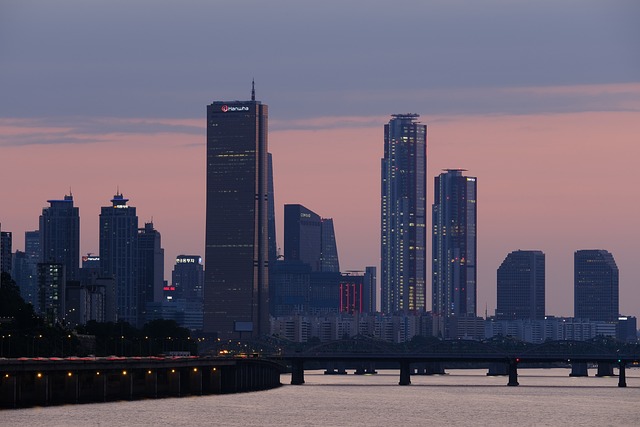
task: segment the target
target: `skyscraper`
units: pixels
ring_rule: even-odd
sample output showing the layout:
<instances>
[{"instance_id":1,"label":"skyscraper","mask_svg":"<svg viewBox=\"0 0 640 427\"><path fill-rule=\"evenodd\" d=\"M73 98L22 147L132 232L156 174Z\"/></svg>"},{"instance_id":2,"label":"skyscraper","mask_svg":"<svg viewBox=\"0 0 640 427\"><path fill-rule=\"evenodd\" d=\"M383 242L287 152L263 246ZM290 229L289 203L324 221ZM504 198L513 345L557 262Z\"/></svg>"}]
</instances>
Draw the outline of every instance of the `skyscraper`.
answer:
<instances>
[{"instance_id":1,"label":"skyscraper","mask_svg":"<svg viewBox=\"0 0 640 427\"><path fill-rule=\"evenodd\" d=\"M207 106L207 188L204 311L204 332L216 334L222 339L255 336L269 333L268 286L268 180L267 135L268 107L255 99L253 90L251 101L214 102Z\"/></svg>"},{"instance_id":2,"label":"skyscraper","mask_svg":"<svg viewBox=\"0 0 640 427\"><path fill-rule=\"evenodd\" d=\"M434 203L432 209L432 224L433 228L432 241L432 285L433 299L432 304L433 314L441 319L439 330L444 337L448 338L448 319L455 317L476 316L477 310L476 306L477 294L476 286L477 214L476 194L477 178L462 176L463 169L449 169L435 178Z\"/></svg>"},{"instance_id":3,"label":"skyscraper","mask_svg":"<svg viewBox=\"0 0 640 427\"><path fill-rule=\"evenodd\" d=\"M427 126L417 122L419 114L394 114L389 122L384 128L384 157L381 163L382 194L381 199L381 309L383 313L419 313L425 311L426 277L426 164Z\"/></svg>"},{"instance_id":4,"label":"skyscraper","mask_svg":"<svg viewBox=\"0 0 640 427\"><path fill-rule=\"evenodd\" d=\"M322 220L320 216L314 212L299 204L285 204L284 209L284 252L285 260L290 261L300 261L310 266L313 272L320 271L320 265L322 246Z\"/></svg>"},{"instance_id":5,"label":"skyscraper","mask_svg":"<svg viewBox=\"0 0 640 427\"><path fill-rule=\"evenodd\" d=\"M320 265L320 271L325 272L340 272L338 254L335 233L333 219L331 218L321 218L321 242Z\"/></svg>"},{"instance_id":6,"label":"skyscraper","mask_svg":"<svg viewBox=\"0 0 640 427\"><path fill-rule=\"evenodd\" d=\"M118 320L126 321L133 325L138 325L138 299L138 218L136 214L136 208L127 205L128 199L124 198L122 194L117 193L111 201L112 206L102 207L100 217L100 263L102 276L113 277L116 282L116 302Z\"/></svg>"},{"instance_id":7,"label":"skyscraper","mask_svg":"<svg viewBox=\"0 0 640 427\"><path fill-rule=\"evenodd\" d=\"M518 320L522 319L543 320L545 316L545 253L535 250L519 250L509 253L497 270L497 299L496 318L500 320Z\"/></svg>"},{"instance_id":8,"label":"skyscraper","mask_svg":"<svg viewBox=\"0 0 640 427\"><path fill-rule=\"evenodd\" d=\"M50 206L43 209L39 221L40 250L42 255L41 262L63 264L65 268L66 280L73 281L79 280L80 246L80 229L79 208L74 207L72 194L64 196L63 200L47 200Z\"/></svg>"},{"instance_id":9,"label":"skyscraper","mask_svg":"<svg viewBox=\"0 0 640 427\"><path fill-rule=\"evenodd\" d=\"M612 254L605 250L577 250L574 255L574 317L594 321L617 321L619 314L619 271Z\"/></svg>"},{"instance_id":10,"label":"skyscraper","mask_svg":"<svg viewBox=\"0 0 640 427\"><path fill-rule=\"evenodd\" d=\"M160 302L162 298L164 282L164 250L161 243L161 235L154 227L152 222L144 224L146 225L138 230L138 302L139 324L146 322L144 315L146 313L145 304L152 302Z\"/></svg>"}]
</instances>

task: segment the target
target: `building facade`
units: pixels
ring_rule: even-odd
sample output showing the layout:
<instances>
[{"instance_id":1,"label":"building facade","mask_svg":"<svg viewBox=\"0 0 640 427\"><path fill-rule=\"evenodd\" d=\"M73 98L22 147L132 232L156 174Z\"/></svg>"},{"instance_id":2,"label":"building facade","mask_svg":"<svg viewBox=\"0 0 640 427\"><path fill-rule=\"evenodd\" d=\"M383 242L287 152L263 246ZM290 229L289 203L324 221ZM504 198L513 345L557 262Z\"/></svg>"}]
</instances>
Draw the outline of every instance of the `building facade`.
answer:
<instances>
[{"instance_id":1,"label":"building facade","mask_svg":"<svg viewBox=\"0 0 640 427\"><path fill-rule=\"evenodd\" d=\"M445 338L449 337L448 319L453 317L476 316L477 309L476 304L477 298L476 279L477 222L476 178L464 176L461 169L450 169L435 177L434 202L432 210L432 307L434 319L439 325L439 333Z\"/></svg>"},{"instance_id":2,"label":"building facade","mask_svg":"<svg viewBox=\"0 0 640 427\"><path fill-rule=\"evenodd\" d=\"M605 250L579 250L574 253L574 317L596 321L617 321L619 314L619 275L618 268L612 254Z\"/></svg>"},{"instance_id":3,"label":"building facade","mask_svg":"<svg viewBox=\"0 0 640 427\"><path fill-rule=\"evenodd\" d=\"M253 93L251 101L214 102L207 106L207 173L206 230L204 308L204 332L226 339L257 336L269 333L268 284L268 168L267 137L268 107L255 99Z\"/></svg>"},{"instance_id":4,"label":"building facade","mask_svg":"<svg viewBox=\"0 0 640 427\"><path fill-rule=\"evenodd\" d=\"M496 318L500 320L509 320L524 319L540 320L545 318L545 253L535 250L518 250L508 254L497 271L497 299Z\"/></svg>"},{"instance_id":5,"label":"building facade","mask_svg":"<svg viewBox=\"0 0 640 427\"><path fill-rule=\"evenodd\" d=\"M73 206L73 195L65 195L62 200L47 200L50 206L43 209L39 221L39 234L40 240L41 262L63 264L65 267L66 279L70 281L79 280L80 257L80 227L79 208Z\"/></svg>"},{"instance_id":6,"label":"building facade","mask_svg":"<svg viewBox=\"0 0 640 427\"><path fill-rule=\"evenodd\" d=\"M384 128L384 157L381 162L381 309L384 314L425 312L426 303L426 168L427 126L417 122L418 114L394 114L389 122Z\"/></svg>"},{"instance_id":7,"label":"building facade","mask_svg":"<svg viewBox=\"0 0 640 427\"><path fill-rule=\"evenodd\" d=\"M111 200L112 206L101 207L100 222L100 236L99 240L100 252L99 256L100 262L101 277L114 278L116 283L116 307L118 320L126 321L133 325L138 325L139 315L138 258L138 218L136 214L136 208L128 205L129 199L118 193Z\"/></svg>"}]
</instances>

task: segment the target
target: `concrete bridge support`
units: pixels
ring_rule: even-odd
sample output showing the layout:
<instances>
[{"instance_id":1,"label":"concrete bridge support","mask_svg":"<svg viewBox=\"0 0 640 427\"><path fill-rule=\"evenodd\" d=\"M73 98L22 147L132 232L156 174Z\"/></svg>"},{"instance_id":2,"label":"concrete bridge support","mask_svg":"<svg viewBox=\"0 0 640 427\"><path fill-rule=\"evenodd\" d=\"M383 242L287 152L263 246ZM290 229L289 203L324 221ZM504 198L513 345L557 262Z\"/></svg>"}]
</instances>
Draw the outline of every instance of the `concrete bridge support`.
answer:
<instances>
[{"instance_id":1,"label":"concrete bridge support","mask_svg":"<svg viewBox=\"0 0 640 427\"><path fill-rule=\"evenodd\" d=\"M400 364L400 376L399 385L410 385L411 383L410 377L411 371L410 362L408 361L401 361Z\"/></svg>"},{"instance_id":2,"label":"concrete bridge support","mask_svg":"<svg viewBox=\"0 0 640 427\"><path fill-rule=\"evenodd\" d=\"M517 361L513 360L511 360L508 364L508 370L509 380L507 385L510 386L518 386L519 384L518 380L517 365Z\"/></svg>"},{"instance_id":3,"label":"concrete bridge support","mask_svg":"<svg viewBox=\"0 0 640 427\"><path fill-rule=\"evenodd\" d=\"M488 371L486 375L489 376L504 376L508 375L508 365L504 363L491 363L489 366Z\"/></svg>"},{"instance_id":4,"label":"concrete bridge support","mask_svg":"<svg viewBox=\"0 0 640 427\"><path fill-rule=\"evenodd\" d=\"M610 363L600 362L598 364L597 370L596 377L599 377L614 376L613 368L613 364Z\"/></svg>"},{"instance_id":5,"label":"concrete bridge support","mask_svg":"<svg viewBox=\"0 0 640 427\"><path fill-rule=\"evenodd\" d=\"M300 360L292 362L292 370L291 385L300 385L304 384L304 362Z\"/></svg>"},{"instance_id":6,"label":"concrete bridge support","mask_svg":"<svg viewBox=\"0 0 640 427\"><path fill-rule=\"evenodd\" d=\"M569 375L571 377L587 377L588 375L588 368L587 363L574 363L576 362L572 363L572 367L571 371Z\"/></svg>"},{"instance_id":7,"label":"concrete bridge support","mask_svg":"<svg viewBox=\"0 0 640 427\"><path fill-rule=\"evenodd\" d=\"M626 373L625 371L626 365L623 361L619 363L619 378L618 387L625 387L627 386L626 381Z\"/></svg>"},{"instance_id":8,"label":"concrete bridge support","mask_svg":"<svg viewBox=\"0 0 640 427\"><path fill-rule=\"evenodd\" d=\"M429 362L431 363L426 363L426 369L425 374L428 375L444 375L445 371L441 363L439 362Z\"/></svg>"}]
</instances>

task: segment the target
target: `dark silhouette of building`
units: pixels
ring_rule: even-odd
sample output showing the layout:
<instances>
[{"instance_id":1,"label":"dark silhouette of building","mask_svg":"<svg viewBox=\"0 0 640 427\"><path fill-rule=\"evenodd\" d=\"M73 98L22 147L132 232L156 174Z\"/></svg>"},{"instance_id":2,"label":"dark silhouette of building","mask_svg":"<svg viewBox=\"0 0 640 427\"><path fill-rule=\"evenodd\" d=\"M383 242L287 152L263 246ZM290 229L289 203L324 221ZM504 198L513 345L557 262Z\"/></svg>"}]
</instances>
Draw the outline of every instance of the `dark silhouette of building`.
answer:
<instances>
[{"instance_id":1,"label":"dark silhouette of building","mask_svg":"<svg viewBox=\"0 0 640 427\"><path fill-rule=\"evenodd\" d=\"M269 333L268 276L268 178L267 134L268 107L255 99L253 91L251 101L214 102L207 106L207 187L204 310L204 332L215 334L222 339L256 336Z\"/></svg>"},{"instance_id":2,"label":"dark silhouette of building","mask_svg":"<svg viewBox=\"0 0 640 427\"><path fill-rule=\"evenodd\" d=\"M175 264L172 274L172 285L174 289L174 294L175 298L184 298L190 300L196 300L202 302L203 294L204 270L203 272L202 258L197 255L180 255L176 257Z\"/></svg>"},{"instance_id":3,"label":"dark silhouette of building","mask_svg":"<svg viewBox=\"0 0 640 427\"><path fill-rule=\"evenodd\" d=\"M12 233L5 231L0 231L0 272L4 272L10 274L12 270Z\"/></svg>"},{"instance_id":4,"label":"dark silhouette of building","mask_svg":"<svg viewBox=\"0 0 640 427\"><path fill-rule=\"evenodd\" d=\"M39 227L41 262L63 264L65 268L66 279L72 281L79 280L80 246L80 227L79 208L74 207L72 194L64 196L63 200L47 200L50 206L43 209L39 221Z\"/></svg>"},{"instance_id":5,"label":"dark silhouette of building","mask_svg":"<svg viewBox=\"0 0 640 427\"><path fill-rule=\"evenodd\" d=\"M419 114L394 114L388 124L384 125L384 157L381 163L382 196L381 201L381 309L383 313L420 313L425 311L426 289L426 168L427 126L417 122Z\"/></svg>"},{"instance_id":6,"label":"dark silhouette of building","mask_svg":"<svg viewBox=\"0 0 640 427\"><path fill-rule=\"evenodd\" d=\"M164 250L161 243L161 234L154 227L152 222L145 224L144 228L140 228L137 235L138 243L138 296L139 324L146 322L145 313L146 313L145 304L152 302L159 302L162 300L164 283Z\"/></svg>"},{"instance_id":7,"label":"dark silhouette of building","mask_svg":"<svg viewBox=\"0 0 640 427\"><path fill-rule=\"evenodd\" d=\"M101 207L100 222L100 259L101 277L114 277L116 284L116 303L118 320L126 321L133 325L138 325L139 310L138 265L138 218L136 214L136 208L127 205L128 199L124 198L122 194L118 193L111 199L112 206Z\"/></svg>"},{"instance_id":8,"label":"dark silhouette of building","mask_svg":"<svg viewBox=\"0 0 640 427\"><path fill-rule=\"evenodd\" d=\"M612 254L605 250L577 250L574 255L574 318L587 319L594 321L617 321L619 314L619 275L618 268Z\"/></svg>"},{"instance_id":9,"label":"dark silhouette of building","mask_svg":"<svg viewBox=\"0 0 640 427\"><path fill-rule=\"evenodd\" d=\"M365 268L364 281L365 285L364 306L363 310L369 313L373 313L377 312L377 270L375 266L367 266Z\"/></svg>"},{"instance_id":10,"label":"dark silhouette of building","mask_svg":"<svg viewBox=\"0 0 640 427\"><path fill-rule=\"evenodd\" d=\"M454 324L448 321L454 317L475 317L477 312L476 304L477 298L476 282L477 220L477 202L476 197L477 181L475 177L462 176L462 169L449 169L435 178L434 204L432 210L432 224L433 228L432 241L432 287L433 297L432 306L434 318L439 332L444 338L450 338L452 332L448 325ZM456 318L453 323L461 324Z\"/></svg>"},{"instance_id":11,"label":"dark silhouette of building","mask_svg":"<svg viewBox=\"0 0 640 427\"><path fill-rule=\"evenodd\" d=\"M497 298L496 319L501 320L518 320L522 319L541 320L545 318L545 254L537 250L519 250L509 253L497 270Z\"/></svg>"}]
</instances>

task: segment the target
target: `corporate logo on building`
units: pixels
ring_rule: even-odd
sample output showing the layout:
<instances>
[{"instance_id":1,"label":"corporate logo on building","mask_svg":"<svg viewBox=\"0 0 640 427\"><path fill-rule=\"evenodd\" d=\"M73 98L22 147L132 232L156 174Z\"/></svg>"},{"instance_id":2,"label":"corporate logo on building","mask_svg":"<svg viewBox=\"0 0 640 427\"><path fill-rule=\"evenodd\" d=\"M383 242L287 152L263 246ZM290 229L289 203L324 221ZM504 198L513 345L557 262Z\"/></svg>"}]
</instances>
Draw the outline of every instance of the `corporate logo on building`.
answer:
<instances>
[{"instance_id":1,"label":"corporate logo on building","mask_svg":"<svg viewBox=\"0 0 640 427\"><path fill-rule=\"evenodd\" d=\"M225 104L221 107L221 111L227 113L225 112L242 111L249 111L249 107L245 106L235 107L237 106L229 106Z\"/></svg>"}]
</instances>

